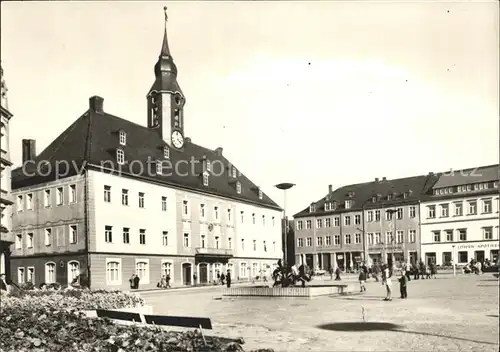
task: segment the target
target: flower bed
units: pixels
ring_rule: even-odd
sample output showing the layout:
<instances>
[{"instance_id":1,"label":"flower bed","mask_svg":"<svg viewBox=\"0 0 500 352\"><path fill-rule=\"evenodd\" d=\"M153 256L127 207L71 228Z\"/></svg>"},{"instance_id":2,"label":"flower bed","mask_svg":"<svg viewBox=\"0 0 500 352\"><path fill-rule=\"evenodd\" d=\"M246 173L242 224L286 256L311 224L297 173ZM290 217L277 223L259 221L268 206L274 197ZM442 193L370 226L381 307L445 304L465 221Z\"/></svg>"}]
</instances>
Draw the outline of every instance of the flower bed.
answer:
<instances>
[{"instance_id":1,"label":"flower bed","mask_svg":"<svg viewBox=\"0 0 500 352\"><path fill-rule=\"evenodd\" d=\"M24 291L11 295L1 294L0 327L0 352L15 352L32 351L36 352L77 351L81 352L100 351L131 352L140 351L198 351L204 346L203 337L199 331L177 332L168 331L159 327L134 325L130 326L116 324L109 320L97 318L89 319L85 317L84 311L88 309L114 309L143 306L145 302L140 296L116 291L105 291L76 290L72 291ZM234 341L227 339L206 336L207 351L243 351L241 345L242 341Z\"/></svg>"}]
</instances>

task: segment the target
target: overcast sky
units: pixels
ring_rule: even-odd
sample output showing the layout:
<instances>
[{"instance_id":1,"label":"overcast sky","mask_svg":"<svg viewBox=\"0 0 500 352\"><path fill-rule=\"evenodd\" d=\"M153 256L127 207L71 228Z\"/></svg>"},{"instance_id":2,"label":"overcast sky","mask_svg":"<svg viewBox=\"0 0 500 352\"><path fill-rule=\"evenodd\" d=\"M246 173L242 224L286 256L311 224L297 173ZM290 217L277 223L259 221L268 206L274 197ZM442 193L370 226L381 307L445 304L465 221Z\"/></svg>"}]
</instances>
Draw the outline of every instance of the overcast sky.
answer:
<instances>
[{"instance_id":1,"label":"overcast sky","mask_svg":"<svg viewBox=\"0 0 500 352\"><path fill-rule=\"evenodd\" d=\"M185 132L196 143L210 148L223 147L225 155L278 203L283 204L283 194L272 187L278 182L292 182L298 185L288 193L288 213L293 214L325 195L329 183L335 188L380 177L395 178L497 163L499 159L498 76L499 22L497 1L436 3L426 2L214 2L169 2L169 46L179 71L178 81L186 97ZM94 94L104 97L104 111L146 125L146 95L154 79L153 67L160 51L164 25L163 2L130 2L84 3L66 2L1 2L1 58L8 89L9 108L14 115L11 124L12 158L16 165L21 163L21 138L34 138L39 153L88 108L88 98Z\"/></svg>"}]
</instances>

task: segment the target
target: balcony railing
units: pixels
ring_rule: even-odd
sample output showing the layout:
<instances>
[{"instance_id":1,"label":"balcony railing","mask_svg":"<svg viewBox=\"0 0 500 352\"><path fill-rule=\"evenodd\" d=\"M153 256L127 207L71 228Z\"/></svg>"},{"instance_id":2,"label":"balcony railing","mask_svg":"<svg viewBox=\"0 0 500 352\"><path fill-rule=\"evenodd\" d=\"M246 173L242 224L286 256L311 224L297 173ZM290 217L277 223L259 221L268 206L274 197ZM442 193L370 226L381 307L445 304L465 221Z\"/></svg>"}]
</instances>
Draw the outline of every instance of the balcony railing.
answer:
<instances>
[{"instance_id":1,"label":"balcony railing","mask_svg":"<svg viewBox=\"0 0 500 352\"><path fill-rule=\"evenodd\" d=\"M233 249L210 248L199 247L195 249L197 255L204 255L223 256L233 256Z\"/></svg>"}]
</instances>

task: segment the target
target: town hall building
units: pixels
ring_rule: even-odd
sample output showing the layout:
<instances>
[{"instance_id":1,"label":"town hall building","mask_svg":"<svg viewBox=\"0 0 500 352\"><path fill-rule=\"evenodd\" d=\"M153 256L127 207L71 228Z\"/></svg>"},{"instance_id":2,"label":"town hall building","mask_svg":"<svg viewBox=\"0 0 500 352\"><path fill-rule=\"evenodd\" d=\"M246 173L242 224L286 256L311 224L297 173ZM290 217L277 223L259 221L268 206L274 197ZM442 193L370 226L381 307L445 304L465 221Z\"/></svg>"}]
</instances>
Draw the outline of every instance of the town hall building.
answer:
<instances>
[{"instance_id":1,"label":"town hall building","mask_svg":"<svg viewBox=\"0 0 500 352\"><path fill-rule=\"evenodd\" d=\"M14 282L21 283L31 280L35 285L56 282L67 285L77 278L85 278L92 288L107 288L126 289L133 274L140 276L140 288L154 287L168 273L172 285L205 284L216 280L217 275L230 271L234 280L246 280L270 272L272 266L283 256L281 236L281 208L224 156L222 148L208 149L197 144L186 136L184 110L186 99L177 80L178 70L170 52L165 19L165 30L160 56L154 68L155 80L147 95L146 127L108 113L104 108L104 99L95 95L89 99L89 109L56 138L47 148L37 155L34 140L23 140L23 166L12 172L13 212L13 231L15 239L11 257L11 273Z\"/></svg>"}]
</instances>

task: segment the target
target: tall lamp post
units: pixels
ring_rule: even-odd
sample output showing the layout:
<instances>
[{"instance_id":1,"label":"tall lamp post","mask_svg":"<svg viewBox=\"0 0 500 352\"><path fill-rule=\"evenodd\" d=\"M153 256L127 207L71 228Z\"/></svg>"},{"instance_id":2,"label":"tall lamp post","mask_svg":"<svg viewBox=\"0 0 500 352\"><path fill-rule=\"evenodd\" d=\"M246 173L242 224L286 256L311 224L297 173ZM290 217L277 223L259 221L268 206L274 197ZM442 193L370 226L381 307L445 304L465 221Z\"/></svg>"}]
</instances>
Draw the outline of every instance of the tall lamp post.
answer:
<instances>
[{"instance_id":1,"label":"tall lamp post","mask_svg":"<svg viewBox=\"0 0 500 352\"><path fill-rule=\"evenodd\" d=\"M286 214L286 205L287 207L286 200L286 191L296 185L292 183L281 183L276 185L275 186L275 187L281 190L283 190L284 196L284 209L283 207L284 213L285 225L284 246L284 252L283 250L284 256L284 262L287 262L287 240L289 229L289 225Z\"/></svg>"},{"instance_id":2,"label":"tall lamp post","mask_svg":"<svg viewBox=\"0 0 500 352\"><path fill-rule=\"evenodd\" d=\"M397 214L397 209L388 209L387 212L391 214L392 219L394 223L394 227L392 239L391 244L394 244L394 241L397 235L397 228L396 224ZM393 268L394 266L393 253L391 253L391 267ZM387 242L386 244L386 256L387 254Z\"/></svg>"},{"instance_id":3,"label":"tall lamp post","mask_svg":"<svg viewBox=\"0 0 500 352\"><path fill-rule=\"evenodd\" d=\"M452 254L453 270L453 276L456 277L456 266L455 249L455 245L452 245Z\"/></svg>"}]
</instances>

